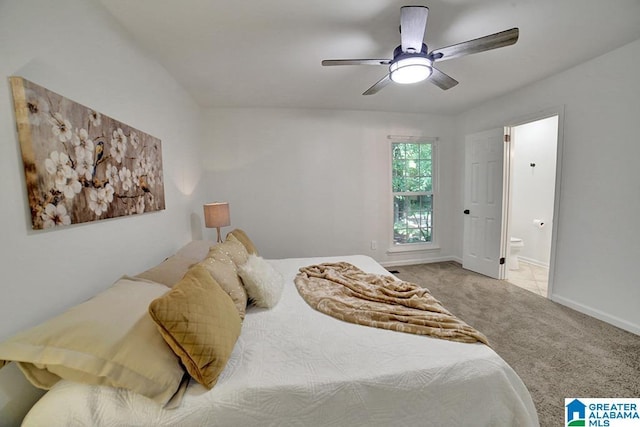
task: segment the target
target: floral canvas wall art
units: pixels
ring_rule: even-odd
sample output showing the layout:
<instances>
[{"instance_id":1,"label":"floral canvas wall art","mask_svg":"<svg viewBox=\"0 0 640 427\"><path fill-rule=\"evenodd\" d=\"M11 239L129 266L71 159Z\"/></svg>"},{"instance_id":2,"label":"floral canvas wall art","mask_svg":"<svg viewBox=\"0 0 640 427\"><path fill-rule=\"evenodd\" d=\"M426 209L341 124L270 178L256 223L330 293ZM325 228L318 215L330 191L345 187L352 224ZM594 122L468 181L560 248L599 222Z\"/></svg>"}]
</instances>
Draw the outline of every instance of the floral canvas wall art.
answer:
<instances>
[{"instance_id":1,"label":"floral canvas wall art","mask_svg":"<svg viewBox=\"0 0 640 427\"><path fill-rule=\"evenodd\" d=\"M59 95L20 77L10 77L22 156L24 166L28 199L34 230L86 222L165 209L165 202L162 164L161 141L154 137Z\"/></svg>"}]
</instances>

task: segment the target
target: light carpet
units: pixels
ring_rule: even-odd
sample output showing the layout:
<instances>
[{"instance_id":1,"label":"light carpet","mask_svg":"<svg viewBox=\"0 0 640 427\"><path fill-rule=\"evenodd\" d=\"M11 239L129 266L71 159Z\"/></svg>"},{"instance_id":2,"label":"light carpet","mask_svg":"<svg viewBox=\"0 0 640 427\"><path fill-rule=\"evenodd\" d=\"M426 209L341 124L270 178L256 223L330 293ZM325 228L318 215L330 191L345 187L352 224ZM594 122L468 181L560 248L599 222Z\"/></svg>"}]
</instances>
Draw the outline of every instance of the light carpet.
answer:
<instances>
[{"instance_id":1,"label":"light carpet","mask_svg":"<svg viewBox=\"0 0 640 427\"><path fill-rule=\"evenodd\" d=\"M573 397L593 398L604 397L640 397L640 336L628 332L553 302L543 297L504 281L496 280L465 270L456 262L436 263L407 266L389 267L398 278L424 286L451 312L487 336L493 348L520 376L530 391L537 409L541 427L564 425L564 398Z\"/></svg>"}]
</instances>

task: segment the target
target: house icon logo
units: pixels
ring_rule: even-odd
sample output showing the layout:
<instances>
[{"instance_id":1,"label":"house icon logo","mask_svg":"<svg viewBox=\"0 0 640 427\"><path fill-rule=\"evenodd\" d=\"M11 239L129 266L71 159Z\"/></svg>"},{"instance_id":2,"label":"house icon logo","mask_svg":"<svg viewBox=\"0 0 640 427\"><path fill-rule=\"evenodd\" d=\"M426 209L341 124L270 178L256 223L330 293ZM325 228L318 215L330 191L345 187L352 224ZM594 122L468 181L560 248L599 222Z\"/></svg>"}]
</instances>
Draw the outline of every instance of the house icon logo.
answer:
<instances>
[{"instance_id":1,"label":"house icon logo","mask_svg":"<svg viewBox=\"0 0 640 427\"><path fill-rule=\"evenodd\" d=\"M566 405L566 417L567 415L566 424L567 427L581 426L585 426L586 417L585 414L586 405L579 400L575 399Z\"/></svg>"}]
</instances>

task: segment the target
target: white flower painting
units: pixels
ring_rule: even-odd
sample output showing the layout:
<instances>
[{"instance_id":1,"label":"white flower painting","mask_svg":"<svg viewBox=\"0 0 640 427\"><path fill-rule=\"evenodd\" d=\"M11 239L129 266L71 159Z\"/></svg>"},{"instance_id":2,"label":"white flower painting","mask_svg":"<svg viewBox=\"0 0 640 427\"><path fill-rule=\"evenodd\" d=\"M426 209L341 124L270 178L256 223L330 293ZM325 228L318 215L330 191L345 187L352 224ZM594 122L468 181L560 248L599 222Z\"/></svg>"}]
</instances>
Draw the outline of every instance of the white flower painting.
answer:
<instances>
[{"instance_id":1,"label":"white flower painting","mask_svg":"<svg viewBox=\"0 0 640 427\"><path fill-rule=\"evenodd\" d=\"M164 184L162 169L161 140L50 91L20 77L10 77L12 89L33 228L43 229L165 209Z\"/></svg>"}]
</instances>

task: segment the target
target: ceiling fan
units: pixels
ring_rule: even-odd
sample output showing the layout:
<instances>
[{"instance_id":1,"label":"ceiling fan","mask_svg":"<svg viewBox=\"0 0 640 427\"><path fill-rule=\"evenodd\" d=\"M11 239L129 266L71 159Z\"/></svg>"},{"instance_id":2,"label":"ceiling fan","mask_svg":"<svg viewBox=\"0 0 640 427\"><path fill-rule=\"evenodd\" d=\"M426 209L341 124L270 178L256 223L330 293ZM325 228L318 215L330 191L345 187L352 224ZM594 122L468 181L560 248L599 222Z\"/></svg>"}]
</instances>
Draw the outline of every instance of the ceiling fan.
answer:
<instances>
[{"instance_id":1,"label":"ceiling fan","mask_svg":"<svg viewBox=\"0 0 640 427\"><path fill-rule=\"evenodd\" d=\"M427 22L428 8L424 6L403 6L401 10L400 28L401 44L395 48L392 59L345 59L323 60L322 66L351 65L387 65L390 72L362 94L371 95L378 92L392 81L401 84L415 83L427 79L432 83L444 90L454 87L459 82L435 67L433 63L516 44L519 34L519 28L514 28L428 52L427 45L423 43Z\"/></svg>"}]
</instances>

